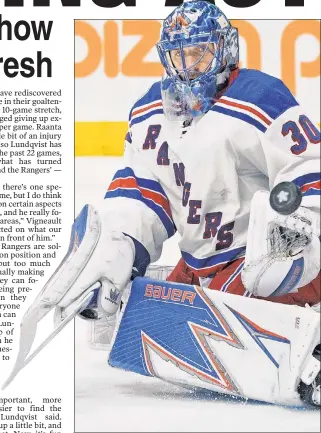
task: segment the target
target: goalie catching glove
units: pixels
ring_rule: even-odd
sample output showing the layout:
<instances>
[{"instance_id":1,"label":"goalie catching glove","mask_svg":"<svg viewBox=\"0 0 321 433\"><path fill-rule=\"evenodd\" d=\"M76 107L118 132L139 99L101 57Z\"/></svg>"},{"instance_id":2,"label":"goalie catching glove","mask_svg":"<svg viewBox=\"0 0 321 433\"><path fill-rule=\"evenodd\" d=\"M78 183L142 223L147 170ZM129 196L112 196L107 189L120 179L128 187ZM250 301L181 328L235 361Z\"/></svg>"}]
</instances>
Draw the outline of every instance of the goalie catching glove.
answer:
<instances>
[{"instance_id":1,"label":"goalie catching glove","mask_svg":"<svg viewBox=\"0 0 321 433\"><path fill-rule=\"evenodd\" d=\"M269 192L263 191L257 191L252 198L245 261L242 276L242 281L247 290L260 297L276 296L297 292L299 288L306 285L316 278L320 270L320 225L319 216L311 210L301 206L293 213L289 215L282 215L274 211L269 204Z\"/></svg>"}]
</instances>

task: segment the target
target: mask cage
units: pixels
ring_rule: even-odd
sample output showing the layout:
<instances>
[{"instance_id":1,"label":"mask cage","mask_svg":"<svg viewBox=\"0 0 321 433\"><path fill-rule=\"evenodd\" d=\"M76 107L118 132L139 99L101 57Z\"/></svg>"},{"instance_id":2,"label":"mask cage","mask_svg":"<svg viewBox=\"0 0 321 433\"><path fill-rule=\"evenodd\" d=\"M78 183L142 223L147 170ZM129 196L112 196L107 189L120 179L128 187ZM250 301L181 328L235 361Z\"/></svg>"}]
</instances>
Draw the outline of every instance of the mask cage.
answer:
<instances>
[{"instance_id":1,"label":"mask cage","mask_svg":"<svg viewBox=\"0 0 321 433\"><path fill-rule=\"evenodd\" d=\"M212 76L224 69L223 57L225 46L225 36L226 32L222 31L214 31L212 32L190 37L186 39L179 39L172 41L160 41L156 46L162 63L168 76L179 81L183 81L188 85L202 79L203 78ZM191 47L198 47L203 49L202 55L195 62L195 63L187 68L186 65L184 49ZM198 77L192 77L193 73L206 54L211 50L210 44L214 44L214 57L209 62L204 71L199 73ZM182 66L180 69L174 65L171 55L174 51L178 52L180 57L179 61Z\"/></svg>"}]
</instances>

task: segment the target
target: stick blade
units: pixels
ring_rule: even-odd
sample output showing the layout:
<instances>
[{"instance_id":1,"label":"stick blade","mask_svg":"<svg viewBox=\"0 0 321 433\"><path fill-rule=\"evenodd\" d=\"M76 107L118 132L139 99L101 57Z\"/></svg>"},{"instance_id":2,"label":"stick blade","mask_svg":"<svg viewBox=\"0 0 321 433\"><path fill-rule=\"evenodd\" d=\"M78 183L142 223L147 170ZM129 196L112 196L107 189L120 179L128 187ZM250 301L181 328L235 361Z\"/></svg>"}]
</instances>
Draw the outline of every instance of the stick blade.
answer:
<instances>
[{"instance_id":1,"label":"stick blade","mask_svg":"<svg viewBox=\"0 0 321 433\"><path fill-rule=\"evenodd\" d=\"M42 308L39 308L29 311L23 319L20 326L20 338L19 349L16 361L12 371L9 376L3 384L1 388L3 390L7 387L24 367L57 335L58 335L63 328L77 315L93 296L93 291L90 287L72 308L67 315L45 339L28 357L36 335L38 322L55 306L50 306L45 313Z\"/></svg>"}]
</instances>

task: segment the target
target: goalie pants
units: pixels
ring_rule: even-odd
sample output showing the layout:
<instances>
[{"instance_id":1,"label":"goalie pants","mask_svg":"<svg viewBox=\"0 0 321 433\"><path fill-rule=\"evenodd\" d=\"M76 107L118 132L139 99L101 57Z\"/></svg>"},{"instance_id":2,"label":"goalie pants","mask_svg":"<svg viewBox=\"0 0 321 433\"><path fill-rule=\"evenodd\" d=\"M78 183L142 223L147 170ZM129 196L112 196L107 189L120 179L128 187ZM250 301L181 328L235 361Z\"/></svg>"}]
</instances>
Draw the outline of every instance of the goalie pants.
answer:
<instances>
[{"instance_id":1,"label":"goalie pants","mask_svg":"<svg viewBox=\"0 0 321 433\"><path fill-rule=\"evenodd\" d=\"M221 270L216 273L214 277L200 280L189 266L181 259L167 279L169 281L180 283L201 285L208 288L238 295L251 297L255 297L246 290L241 280L241 272L243 267L244 257L228 264ZM320 274L307 285L298 289L298 293L293 293L275 297L257 298L285 304L293 304L303 306L307 303L311 306L320 302L320 289L321 283Z\"/></svg>"}]
</instances>

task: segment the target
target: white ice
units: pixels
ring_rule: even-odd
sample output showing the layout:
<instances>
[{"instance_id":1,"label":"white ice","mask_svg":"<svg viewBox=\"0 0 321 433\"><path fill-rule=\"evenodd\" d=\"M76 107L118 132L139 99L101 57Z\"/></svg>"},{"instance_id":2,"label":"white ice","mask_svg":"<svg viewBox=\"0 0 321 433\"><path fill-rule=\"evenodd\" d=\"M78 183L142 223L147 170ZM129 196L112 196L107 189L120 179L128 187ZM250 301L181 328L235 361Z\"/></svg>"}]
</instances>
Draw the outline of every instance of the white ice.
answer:
<instances>
[{"instance_id":1,"label":"white ice","mask_svg":"<svg viewBox=\"0 0 321 433\"><path fill-rule=\"evenodd\" d=\"M219 396L215 397L199 393L192 393L180 387L171 385L154 378L150 378L112 368L107 365L107 352L94 350L87 345L87 322L76 318L75 387L76 396L75 403L75 432L228 432L320 432L320 412L316 410L308 410L287 408L253 402L237 402L228 400ZM84 158L76 158L76 214L85 203L96 204L104 195L107 187L114 173L122 164L122 158ZM175 264L179 256L175 238L165 244L160 263Z\"/></svg>"}]
</instances>

